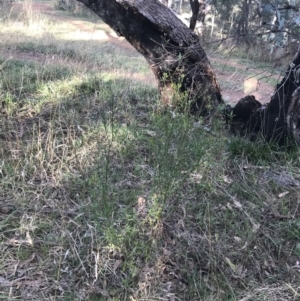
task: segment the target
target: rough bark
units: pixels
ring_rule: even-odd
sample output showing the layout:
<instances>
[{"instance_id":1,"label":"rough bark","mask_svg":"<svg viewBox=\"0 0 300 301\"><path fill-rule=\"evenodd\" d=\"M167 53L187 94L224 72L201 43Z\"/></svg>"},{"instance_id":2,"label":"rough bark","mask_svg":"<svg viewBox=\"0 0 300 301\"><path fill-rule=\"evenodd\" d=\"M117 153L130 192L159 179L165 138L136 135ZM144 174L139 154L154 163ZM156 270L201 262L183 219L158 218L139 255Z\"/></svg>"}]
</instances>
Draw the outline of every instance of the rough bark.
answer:
<instances>
[{"instance_id":1,"label":"rough bark","mask_svg":"<svg viewBox=\"0 0 300 301\"><path fill-rule=\"evenodd\" d=\"M246 134L255 139L259 133L268 141L273 141L282 145L289 141L290 136L297 142L300 143L300 52L298 51L285 74L284 78L282 80L277 86L273 95L269 103L263 106L259 102L255 100L254 96L247 96L239 101L234 108L227 107L227 120L230 120L231 130L236 133Z\"/></svg>"},{"instance_id":2,"label":"rough bark","mask_svg":"<svg viewBox=\"0 0 300 301\"><path fill-rule=\"evenodd\" d=\"M198 37L177 18L173 12L157 0L77 0L84 4L93 11L118 34L125 37L128 42L132 45L145 57L157 80L160 92L165 103L172 104L174 100L174 96L179 95L178 99L186 98L190 103L191 111L196 112L202 115L207 115L219 105L223 103L220 91L214 72L206 55L199 42Z\"/></svg>"},{"instance_id":3,"label":"rough bark","mask_svg":"<svg viewBox=\"0 0 300 301\"><path fill-rule=\"evenodd\" d=\"M299 143L299 136L297 139L297 133L299 130L299 91L298 87L300 86L300 54L299 49L285 74L285 75L281 82L277 86L275 92L271 98L271 100L264 111L263 118L263 126L262 131L265 137L269 140L277 140L281 143L284 143L284 141L289 135L293 136Z\"/></svg>"}]
</instances>

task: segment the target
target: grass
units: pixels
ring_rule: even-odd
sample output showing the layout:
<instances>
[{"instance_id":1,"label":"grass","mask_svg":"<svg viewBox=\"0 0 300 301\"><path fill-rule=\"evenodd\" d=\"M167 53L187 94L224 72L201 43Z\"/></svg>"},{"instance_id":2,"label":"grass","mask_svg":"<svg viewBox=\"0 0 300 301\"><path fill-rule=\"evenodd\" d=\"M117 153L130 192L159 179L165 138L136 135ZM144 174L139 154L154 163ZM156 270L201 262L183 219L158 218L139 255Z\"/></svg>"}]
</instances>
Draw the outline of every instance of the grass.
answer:
<instances>
[{"instance_id":1,"label":"grass","mask_svg":"<svg viewBox=\"0 0 300 301\"><path fill-rule=\"evenodd\" d=\"M251 143L242 138L230 136L218 115L212 122L210 131L205 130L203 121L161 107L156 87L146 80L150 75L147 66L138 54L128 49L124 51L107 42L103 43L64 40L60 35L60 25L52 26L50 21L44 21L47 38L40 28L40 36L21 38L14 23L0 28L1 33L10 32L11 39L1 41L0 96L0 253L0 299L7 300L215 300L229 301L295 300L299 298L299 176L299 149L294 146L286 151L260 141ZM15 49L18 58L6 57L11 49ZM23 29L26 33L32 24L28 24ZM64 36L68 30L63 23Z\"/></svg>"}]
</instances>

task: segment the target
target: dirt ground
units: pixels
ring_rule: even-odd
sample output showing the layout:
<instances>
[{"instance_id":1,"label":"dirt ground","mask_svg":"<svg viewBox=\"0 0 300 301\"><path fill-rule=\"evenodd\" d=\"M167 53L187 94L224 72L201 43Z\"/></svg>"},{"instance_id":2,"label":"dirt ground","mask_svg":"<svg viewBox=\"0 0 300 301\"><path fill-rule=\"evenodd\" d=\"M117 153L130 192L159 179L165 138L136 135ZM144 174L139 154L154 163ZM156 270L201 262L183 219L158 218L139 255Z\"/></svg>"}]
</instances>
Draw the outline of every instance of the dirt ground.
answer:
<instances>
[{"instance_id":1,"label":"dirt ground","mask_svg":"<svg viewBox=\"0 0 300 301\"><path fill-rule=\"evenodd\" d=\"M246 95L254 95L259 102L264 103L268 103L275 87L267 81L272 78L272 82L276 81L278 77L266 70L259 68L255 68L248 63L243 65L236 59L227 59L214 54L208 54L210 60L215 70L222 92L223 97L226 102L233 104ZM102 26L101 30L96 28L94 23L82 19L70 17L58 11L54 8L53 2L48 2L32 1L32 13L40 13L53 19L70 24L79 31L88 33L91 40L97 40L101 41L105 40L106 43L110 43L126 52L130 55L139 55L135 49L123 38L118 36L107 26ZM9 54L11 57L40 62L45 59L33 54L19 51L15 51ZM145 79L148 83L151 82L156 85L154 77Z\"/></svg>"}]
</instances>

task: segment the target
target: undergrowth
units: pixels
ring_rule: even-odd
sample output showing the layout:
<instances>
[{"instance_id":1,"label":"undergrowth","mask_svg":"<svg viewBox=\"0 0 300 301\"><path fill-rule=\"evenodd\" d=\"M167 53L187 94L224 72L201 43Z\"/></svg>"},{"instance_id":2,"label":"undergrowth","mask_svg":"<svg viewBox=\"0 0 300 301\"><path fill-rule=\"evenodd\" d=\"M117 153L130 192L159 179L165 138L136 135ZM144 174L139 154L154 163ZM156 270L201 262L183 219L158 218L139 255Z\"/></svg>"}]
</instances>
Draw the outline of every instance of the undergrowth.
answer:
<instances>
[{"instance_id":1,"label":"undergrowth","mask_svg":"<svg viewBox=\"0 0 300 301\"><path fill-rule=\"evenodd\" d=\"M284 150L261 141L249 142L243 138L230 136L219 115L212 120L209 129L203 120L166 109L161 109L156 87L143 78L148 70L141 57L129 49L127 61L121 61L125 55L111 45L98 43L99 54L90 57L91 49L80 49L56 38L54 32L50 42L56 44L47 52L47 41L33 38L29 48L23 47L20 59L8 58L4 55L13 44L20 46L20 41L11 39L9 45L1 43L2 55L0 67L0 252L0 299L10 300L215 300L259 301L264 300L299 300L300 217L299 212L299 149L295 146ZM45 55L43 62L23 54L32 53L32 49L43 49L55 59ZM140 74L140 78L132 77L127 74ZM113 57L106 51L110 46ZM72 49L73 56L65 56ZM110 69L103 63L110 62Z\"/></svg>"}]
</instances>

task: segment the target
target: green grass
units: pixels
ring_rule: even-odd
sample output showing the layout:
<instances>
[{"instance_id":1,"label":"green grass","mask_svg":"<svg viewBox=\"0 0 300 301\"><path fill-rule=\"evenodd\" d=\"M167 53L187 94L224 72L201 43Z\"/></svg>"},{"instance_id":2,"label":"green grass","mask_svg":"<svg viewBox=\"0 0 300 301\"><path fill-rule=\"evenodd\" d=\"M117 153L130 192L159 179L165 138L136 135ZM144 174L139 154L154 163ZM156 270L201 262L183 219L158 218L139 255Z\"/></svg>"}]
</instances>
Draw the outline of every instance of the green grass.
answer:
<instances>
[{"instance_id":1,"label":"green grass","mask_svg":"<svg viewBox=\"0 0 300 301\"><path fill-rule=\"evenodd\" d=\"M297 300L299 296L299 217L299 149L295 145L285 150L259 140L253 143L228 133L219 115L213 118L208 132L203 121L161 106L156 87L143 78L150 76L147 65L137 53L104 43L95 44L97 51L72 45L66 40L33 38L22 46L20 40L12 38L8 44L2 43L3 57L0 64L0 250L0 300L185 300L226 301ZM4 54L15 43L21 57L7 60ZM39 60L41 53L54 55L56 59L49 64ZM23 54L36 53L22 60Z\"/></svg>"}]
</instances>

